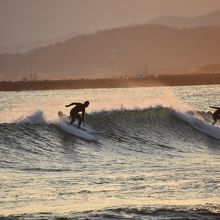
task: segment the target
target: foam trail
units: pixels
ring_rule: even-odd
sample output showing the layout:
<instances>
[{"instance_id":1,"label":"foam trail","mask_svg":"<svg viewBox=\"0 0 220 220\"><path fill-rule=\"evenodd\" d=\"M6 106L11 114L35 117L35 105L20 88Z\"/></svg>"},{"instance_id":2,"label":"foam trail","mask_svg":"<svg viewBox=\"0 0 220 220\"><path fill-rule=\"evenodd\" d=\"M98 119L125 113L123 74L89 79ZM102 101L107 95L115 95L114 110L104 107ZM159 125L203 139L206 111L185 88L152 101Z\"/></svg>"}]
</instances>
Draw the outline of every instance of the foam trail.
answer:
<instances>
[{"instance_id":1,"label":"foam trail","mask_svg":"<svg viewBox=\"0 0 220 220\"><path fill-rule=\"evenodd\" d=\"M68 125L69 121L70 120L66 117L63 117L53 123L64 131L68 133L72 134L77 137L81 138L88 141L96 141L97 139L96 135L95 137L95 132L88 126L82 126L82 129L78 129L76 126L72 126ZM16 120L14 122L22 125L27 125L44 124L48 124L45 118L43 111L39 110L36 111L26 116L23 116ZM81 130L84 128L86 130Z\"/></svg>"},{"instance_id":2,"label":"foam trail","mask_svg":"<svg viewBox=\"0 0 220 220\"><path fill-rule=\"evenodd\" d=\"M74 125L68 125L69 120L66 118L61 118L57 121L56 125L57 124L59 128L60 128L64 131L75 136L83 139L89 141L97 141L97 137L93 134L88 131L86 131L79 129Z\"/></svg>"}]
</instances>

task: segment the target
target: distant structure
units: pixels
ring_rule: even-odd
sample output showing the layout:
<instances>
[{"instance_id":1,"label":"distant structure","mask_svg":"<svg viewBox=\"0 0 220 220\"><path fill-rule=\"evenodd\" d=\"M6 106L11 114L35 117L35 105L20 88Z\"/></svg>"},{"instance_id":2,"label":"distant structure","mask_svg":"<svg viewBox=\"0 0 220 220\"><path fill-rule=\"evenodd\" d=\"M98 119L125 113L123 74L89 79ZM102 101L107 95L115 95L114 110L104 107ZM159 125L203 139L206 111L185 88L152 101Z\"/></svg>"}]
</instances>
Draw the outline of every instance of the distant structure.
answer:
<instances>
[{"instance_id":1,"label":"distant structure","mask_svg":"<svg viewBox=\"0 0 220 220\"><path fill-rule=\"evenodd\" d=\"M33 81L37 81L37 73L35 70L34 72L31 66L29 73L28 72L28 76L24 76L21 80L21 81L26 82L31 81L29 82Z\"/></svg>"},{"instance_id":2,"label":"distant structure","mask_svg":"<svg viewBox=\"0 0 220 220\"><path fill-rule=\"evenodd\" d=\"M29 81L36 81L37 79L37 72L35 71L33 71L32 67L31 67L29 79Z\"/></svg>"},{"instance_id":3,"label":"distant structure","mask_svg":"<svg viewBox=\"0 0 220 220\"><path fill-rule=\"evenodd\" d=\"M149 74L148 73L148 65L146 64L141 67L142 68L137 69L135 73L130 75L129 78L136 79L142 79L146 78Z\"/></svg>"}]
</instances>

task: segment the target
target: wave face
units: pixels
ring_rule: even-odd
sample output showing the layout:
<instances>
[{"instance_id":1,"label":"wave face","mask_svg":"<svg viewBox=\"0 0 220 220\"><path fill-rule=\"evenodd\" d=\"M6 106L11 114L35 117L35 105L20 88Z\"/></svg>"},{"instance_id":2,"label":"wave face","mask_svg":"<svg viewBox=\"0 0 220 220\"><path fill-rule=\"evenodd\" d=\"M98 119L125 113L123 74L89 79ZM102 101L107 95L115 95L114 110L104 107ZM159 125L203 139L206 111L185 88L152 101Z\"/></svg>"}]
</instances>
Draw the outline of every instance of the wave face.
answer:
<instances>
[{"instance_id":1,"label":"wave face","mask_svg":"<svg viewBox=\"0 0 220 220\"><path fill-rule=\"evenodd\" d=\"M124 149L136 151L140 150L147 153L153 148L159 148L169 149L175 152L180 152L197 151L202 150L203 143L209 141L211 146L219 143L220 135L220 127L211 125L211 114L202 112L181 112L171 108L159 106L154 108L127 110L126 109L95 112L87 115L86 119L87 123L86 127L87 131L75 128L77 126L70 126L66 120L60 119L50 122L46 121L43 111L38 111L17 120L13 123L6 123L0 124L1 149L3 154L10 151L16 151L16 153L7 153L6 158L0 166L7 167L16 167L15 163L19 160L20 156L27 157L27 161L40 154L48 156L58 148L62 148L62 144L59 138L67 137L84 146L89 145L94 141L98 145L103 146L107 145L116 146L120 149ZM33 156L28 158L29 153ZM12 159L7 157L13 155Z\"/></svg>"},{"instance_id":2,"label":"wave face","mask_svg":"<svg viewBox=\"0 0 220 220\"><path fill-rule=\"evenodd\" d=\"M122 141L129 143L137 140L141 143L147 143L151 141L159 145L163 143L173 143L173 148L176 148L177 144L181 144L181 141L185 142L185 139L188 139L195 144L208 138L213 139L220 139L220 127L211 125L212 118L210 113L187 111L182 112L175 109L160 106L152 108L132 110L125 110L106 111L95 113L89 116L88 120L95 129L105 131L106 139L114 137L118 137Z\"/></svg>"}]
</instances>

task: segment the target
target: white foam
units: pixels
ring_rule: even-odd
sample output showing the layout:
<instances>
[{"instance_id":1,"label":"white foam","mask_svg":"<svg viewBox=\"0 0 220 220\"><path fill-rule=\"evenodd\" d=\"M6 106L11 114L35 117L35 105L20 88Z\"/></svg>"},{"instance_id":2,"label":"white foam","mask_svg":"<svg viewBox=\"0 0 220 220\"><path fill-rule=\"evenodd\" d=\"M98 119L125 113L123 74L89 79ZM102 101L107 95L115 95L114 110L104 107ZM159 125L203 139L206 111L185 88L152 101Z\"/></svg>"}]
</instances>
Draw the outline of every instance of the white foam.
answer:
<instances>
[{"instance_id":1,"label":"white foam","mask_svg":"<svg viewBox=\"0 0 220 220\"><path fill-rule=\"evenodd\" d=\"M87 130L78 129L76 125L71 125L67 124L71 121L67 118L65 117L61 117L63 118L58 119L57 124L62 130L77 137L81 138L88 141L97 141L97 138L95 134L92 134L93 131L87 126L81 127Z\"/></svg>"},{"instance_id":2,"label":"white foam","mask_svg":"<svg viewBox=\"0 0 220 220\"><path fill-rule=\"evenodd\" d=\"M201 132L217 139L220 139L220 127L216 126L212 126L214 125L208 123L201 117L196 114L194 114L191 112L177 112L176 110L175 114L176 112L177 117L186 122L191 126L197 130Z\"/></svg>"},{"instance_id":3,"label":"white foam","mask_svg":"<svg viewBox=\"0 0 220 220\"><path fill-rule=\"evenodd\" d=\"M36 110L38 111L35 111L26 116L23 116L16 120L15 119L15 123L22 124L45 124L46 122L44 114L41 110Z\"/></svg>"}]
</instances>

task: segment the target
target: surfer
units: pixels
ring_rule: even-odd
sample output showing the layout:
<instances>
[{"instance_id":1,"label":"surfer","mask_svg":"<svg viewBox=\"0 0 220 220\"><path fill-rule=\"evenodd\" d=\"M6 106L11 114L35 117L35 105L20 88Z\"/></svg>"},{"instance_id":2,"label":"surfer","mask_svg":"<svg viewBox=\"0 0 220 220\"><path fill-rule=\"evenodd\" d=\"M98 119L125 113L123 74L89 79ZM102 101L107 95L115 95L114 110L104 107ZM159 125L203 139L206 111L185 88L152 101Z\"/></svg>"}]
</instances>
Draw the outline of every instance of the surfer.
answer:
<instances>
[{"instance_id":1,"label":"surfer","mask_svg":"<svg viewBox=\"0 0 220 220\"><path fill-rule=\"evenodd\" d=\"M217 119L220 119L220 107L218 107L210 106L210 108L218 109L213 113L213 120L214 120L212 124L214 125L217 121Z\"/></svg>"},{"instance_id":2,"label":"surfer","mask_svg":"<svg viewBox=\"0 0 220 220\"><path fill-rule=\"evenodd\" d=\"M74 105L76 106L72 108L70 112L71 121L70 124L72 124L75 120L76 118L78 121L78 127L79 129L82 122L84 123L85 113L85 107L86 109L89 105L89 101L85 101L84 103L72 103L68 105L65 106L68 107ZM80 116L79 112L83 112L82 113Z\"/></svg>"}]
</instances>

